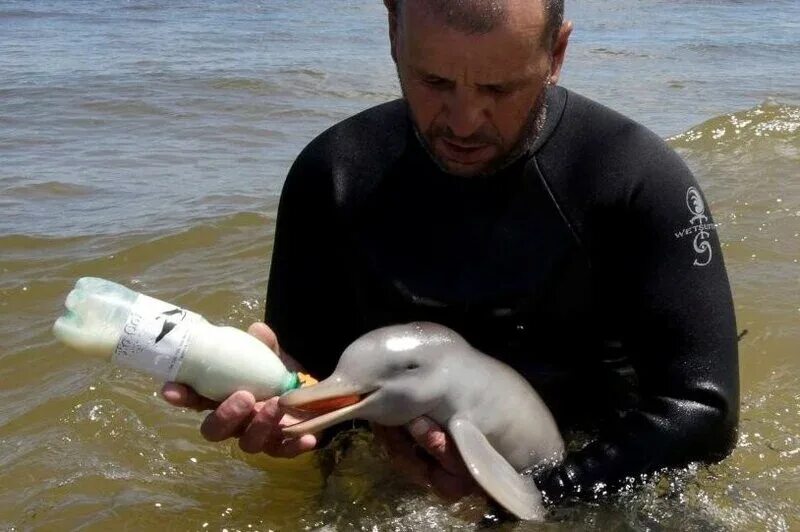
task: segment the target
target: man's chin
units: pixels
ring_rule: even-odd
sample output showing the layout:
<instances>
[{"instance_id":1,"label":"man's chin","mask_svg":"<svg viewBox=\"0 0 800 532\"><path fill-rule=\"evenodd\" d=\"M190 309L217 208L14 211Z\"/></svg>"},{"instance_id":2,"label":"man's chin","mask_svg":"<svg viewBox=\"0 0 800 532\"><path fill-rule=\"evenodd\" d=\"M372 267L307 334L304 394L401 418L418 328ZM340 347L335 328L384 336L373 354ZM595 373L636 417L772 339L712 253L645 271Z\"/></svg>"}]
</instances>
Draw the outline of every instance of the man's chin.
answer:
<instances>
[{"instance_id":1,"label":"man's chin","mask_svg":"<svg viewBox=\"0 0 800 532\"><path fill-rule=\"evenodd\" d=\"M440 168L447 173L461 177L478 177L492 172L495 168L497 161L495 150L491 150L485 157L474 157L466 156L462 158L453 157L451 153L442 153L439 149L430 154Z\"/></svg>"},{"instance_id":2,"label":"man's chin","mask_svg":"<svg viewBox=\"0 0 800 532\"><path fill-rule=\"evenodd\" d=\"M440 168L449 174L460 177L477 177L489 174L492 167L490 163L486 162L474 163L464 163L456 161L438 159Z\"/></svg>"}]
</instances>

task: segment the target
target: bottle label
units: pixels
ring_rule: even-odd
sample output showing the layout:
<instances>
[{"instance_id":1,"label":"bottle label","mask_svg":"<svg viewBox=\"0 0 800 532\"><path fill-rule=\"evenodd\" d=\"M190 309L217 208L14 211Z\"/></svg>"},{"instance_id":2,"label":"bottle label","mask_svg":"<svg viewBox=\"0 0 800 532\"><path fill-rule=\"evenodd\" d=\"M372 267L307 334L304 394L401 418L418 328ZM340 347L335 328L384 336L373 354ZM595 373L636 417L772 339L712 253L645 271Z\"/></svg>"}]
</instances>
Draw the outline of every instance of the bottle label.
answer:
<instances>
[{"instance_id":1,"label":"bottle label","mask_svg":"<svg viewBox=\"0 0 800 532\"><path fill-rule=\"evenodd\" d=\"M190 332L193 326L202 317L197 314L145 295L141 293L133 304L112 357L114 363L138 370L167 381L174 380L177 374L187 350Z\"/></svg>"}]
</instances>

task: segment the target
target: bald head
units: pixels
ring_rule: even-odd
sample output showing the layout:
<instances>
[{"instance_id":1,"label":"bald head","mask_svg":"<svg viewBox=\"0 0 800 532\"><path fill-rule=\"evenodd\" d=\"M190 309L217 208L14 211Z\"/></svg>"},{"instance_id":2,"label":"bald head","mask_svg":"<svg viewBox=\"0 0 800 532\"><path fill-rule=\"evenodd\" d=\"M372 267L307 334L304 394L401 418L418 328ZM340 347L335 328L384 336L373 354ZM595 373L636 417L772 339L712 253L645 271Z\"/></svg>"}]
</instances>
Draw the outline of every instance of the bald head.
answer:
<instances>
[{"instance_id":1,"label":"bald head","mask_svg":"<svg viewBox=\"0 0 800 532\"><path fill-rule=\"evenodd\" d=\"M415 8L420 8L442 20L447 26L466 33L476 33L481 34L490 32L494 27L507 19L508 11L505 0L485 0L481 1L471 0L397 0L398 9L402 10L406 4L411 4Z\"/></svg>"},{"instance_id":2,"label":"bald head","mask_svg":"<svg viewBox=\"0 0 800 532\"><path fill-rule=\"evenodd\" d=\"M400 14L407 5L422 9L443 21L447 26L469 34L483 34L489 32L498 25L505 23L508 19L510 8L509 4L515 0L384 0L391 13ZM522 3L530 4L531 8L544 9L546 21L546 29L544 33L549 45L554 43L563 21L564 0L521 0ZM402 16L397 18L402 21Z\"/></svg>"}]
</instances>

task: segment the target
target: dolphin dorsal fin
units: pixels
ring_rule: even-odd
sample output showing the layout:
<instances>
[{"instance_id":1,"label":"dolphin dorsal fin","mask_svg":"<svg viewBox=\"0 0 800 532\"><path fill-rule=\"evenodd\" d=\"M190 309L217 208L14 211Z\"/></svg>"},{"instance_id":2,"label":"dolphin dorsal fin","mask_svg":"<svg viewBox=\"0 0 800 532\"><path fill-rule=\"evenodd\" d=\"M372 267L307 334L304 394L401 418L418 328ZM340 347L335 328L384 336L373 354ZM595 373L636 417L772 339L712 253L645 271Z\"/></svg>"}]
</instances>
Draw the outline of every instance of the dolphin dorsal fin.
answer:
<instances>
[{"instance_id":1,"label":"dolphin dorsal fin","mask_svg":"<svg viewBox=\"0 0 800 532\"><path fill-rule=\"evenodd\" d=\"M448 424L448 429L468 469L475 480L489 496L508 511L523 520L543 520L545 511L542 502L541 494L533 480L520 474L494 449L485 436L474 424L464 418L452 417Z\"/></svg>"}]
</instances>

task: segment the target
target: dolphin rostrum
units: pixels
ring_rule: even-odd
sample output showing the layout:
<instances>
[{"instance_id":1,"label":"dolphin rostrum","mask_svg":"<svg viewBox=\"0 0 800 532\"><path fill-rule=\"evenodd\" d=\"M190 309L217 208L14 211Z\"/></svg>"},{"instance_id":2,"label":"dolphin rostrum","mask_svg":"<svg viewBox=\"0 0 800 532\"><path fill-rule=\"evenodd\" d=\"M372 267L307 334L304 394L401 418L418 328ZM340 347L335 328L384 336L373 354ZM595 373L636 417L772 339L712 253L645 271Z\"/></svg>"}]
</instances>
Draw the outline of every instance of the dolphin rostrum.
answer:
<instances>
[{"instance_id":1,"label":"dolphin rostrum","mask_svg":"<svg viewBox=\"0 0 800 532\"><path fill-rule=\"evenodd\" d=\"M544 516L541 494L530 477L519 472L550 461L559 462L564 450L563 440L549 410L527 381L507 365L474 349L458 334L443 326L426 321L381 328L368 333L354 341L343 353L333 374L317 384L291 391L280 398L280 405L294 411L321 411L320 404L336 408L286 428L283 433L293 436L316 432L343 421L358 418L389 426L402 426L418 416L426 415L447 429L472 476L485 492L507 510L521 519L541 520Z\"/></svg>"}]
</instances>

